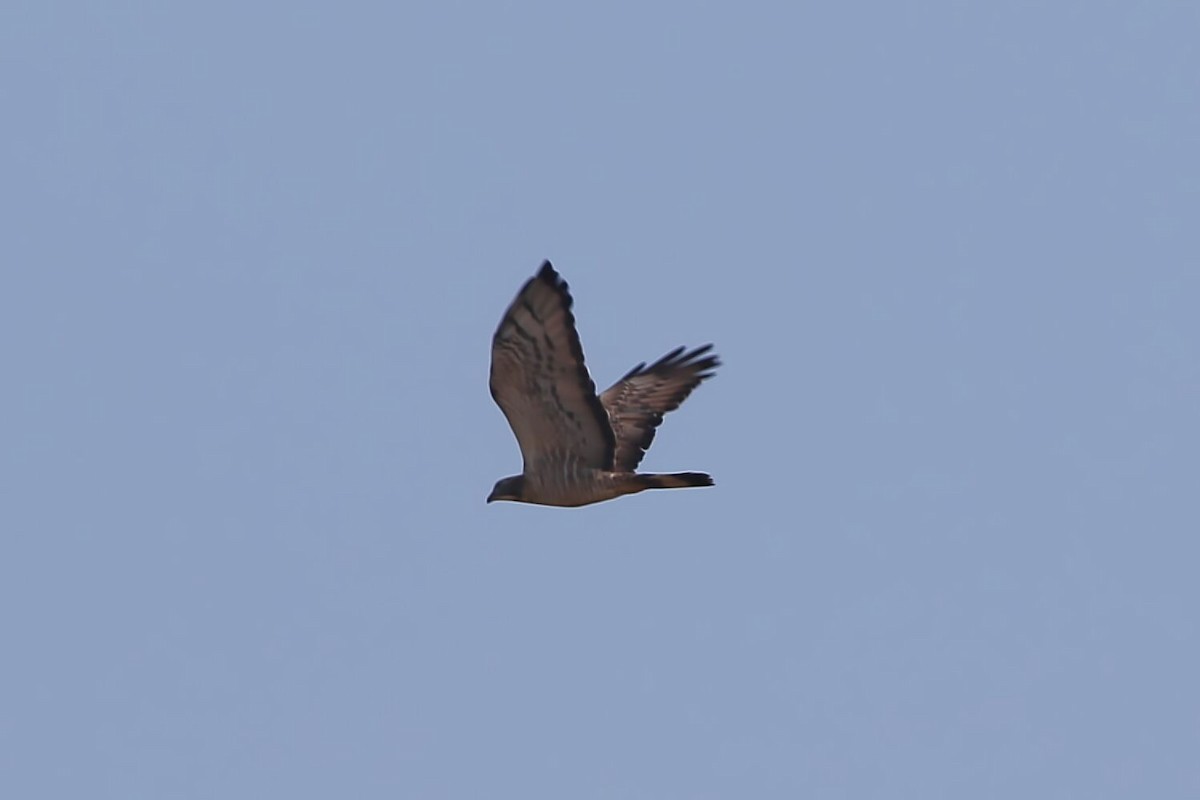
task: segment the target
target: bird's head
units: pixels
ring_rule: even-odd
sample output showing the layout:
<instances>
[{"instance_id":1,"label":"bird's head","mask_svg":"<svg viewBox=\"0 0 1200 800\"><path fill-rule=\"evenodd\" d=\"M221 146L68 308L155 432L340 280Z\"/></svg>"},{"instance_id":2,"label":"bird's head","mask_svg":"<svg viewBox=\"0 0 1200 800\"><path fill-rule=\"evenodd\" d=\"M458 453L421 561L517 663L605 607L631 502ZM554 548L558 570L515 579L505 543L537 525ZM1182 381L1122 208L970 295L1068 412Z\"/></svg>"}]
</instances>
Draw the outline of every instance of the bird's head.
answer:
<instances>
[{"instance_id":1,"label":"bird's head","mask_svg":"<svg viewBox=\"0 0 1200 800\"><path fill-rule=\"evenodd\" d=\"M487 499L488 504L494 501L521 501L523 497L523 487L524 479L523 475L504 477L497 482Z\"/></svg>"}]
</instances>

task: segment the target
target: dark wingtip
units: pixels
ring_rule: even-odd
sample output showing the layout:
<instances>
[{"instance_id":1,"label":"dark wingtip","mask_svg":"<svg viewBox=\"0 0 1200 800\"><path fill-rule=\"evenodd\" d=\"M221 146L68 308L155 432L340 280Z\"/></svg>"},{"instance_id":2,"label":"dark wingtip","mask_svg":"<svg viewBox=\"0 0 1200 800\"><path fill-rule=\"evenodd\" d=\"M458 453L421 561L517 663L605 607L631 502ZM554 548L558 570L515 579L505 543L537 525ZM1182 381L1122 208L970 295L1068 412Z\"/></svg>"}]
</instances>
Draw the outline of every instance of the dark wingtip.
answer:
<instances>
[{"instance_id":1,"label":"dark wingtip","mask_svg":"<svg viewBox=\"0 0 1200 800\"><path fill-rule=\"evenodd\" d=\"M620 380L624 381L642 373L650 373L659 370L682 368L691 368L700 382L714 376L714 369L722 365L718 355L710 353L714 345L710 343L686 352L686 346L680 346L669 352L647 367L644 361L625 374Z\"/></svg>"},{"instance_id":2,"label":"dark wingtip","mask_svg":"<svg viewBox=\"0 0 1200 800\"><path fill-rule=\"evenodd\" d=\"M700 380L711 378L715 374L714 370L722 365L720 358L717 354L710 352L714 345L710 343L693 350L684 356L680 361L692 364L699 373Z\"/></svg>"},{"instance_id":3,"label":"dark wingtip","mask_svg":"<svg viewBox=\"0 0 1200 800\"><path fill-rule=\"evenodd\" d=\"M544 260L538 272L533 280L542 282L563 295L566 301L568 309L574 304L569 293L569 285L554 268L549 260Z\"/></svg>"}]
</instances>

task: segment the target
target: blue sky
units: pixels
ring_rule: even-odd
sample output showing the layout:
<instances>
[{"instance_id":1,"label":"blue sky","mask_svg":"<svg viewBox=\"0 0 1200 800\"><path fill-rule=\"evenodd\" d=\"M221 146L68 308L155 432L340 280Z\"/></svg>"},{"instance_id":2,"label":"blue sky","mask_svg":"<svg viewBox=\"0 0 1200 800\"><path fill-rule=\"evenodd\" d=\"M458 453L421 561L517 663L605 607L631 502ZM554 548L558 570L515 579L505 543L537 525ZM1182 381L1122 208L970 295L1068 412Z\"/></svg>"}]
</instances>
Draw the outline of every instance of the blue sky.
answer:
<instances>
[{"instance_id":1,"label":"blue sky","mask_svg":"<svg viewBox=\"0 0 1200 800\"><path fill-rule=\"evenodd\" d=\"M0 285L5 421L0 467L0 794L25 798L795 798L1178 798L1200 796L1198 463L1200 134L1195 4L1138 3L605 4L10 4L0 25L3 269ZM716 489L649 493L577 511L483 503L495 479L520 469L518 448L486 388L490 337L507 302L545 257L570 281L587 361L599 385L680 344L715 342L725 366L662 426L644 469L711 471Z\"/></svg>"}]
</instances>

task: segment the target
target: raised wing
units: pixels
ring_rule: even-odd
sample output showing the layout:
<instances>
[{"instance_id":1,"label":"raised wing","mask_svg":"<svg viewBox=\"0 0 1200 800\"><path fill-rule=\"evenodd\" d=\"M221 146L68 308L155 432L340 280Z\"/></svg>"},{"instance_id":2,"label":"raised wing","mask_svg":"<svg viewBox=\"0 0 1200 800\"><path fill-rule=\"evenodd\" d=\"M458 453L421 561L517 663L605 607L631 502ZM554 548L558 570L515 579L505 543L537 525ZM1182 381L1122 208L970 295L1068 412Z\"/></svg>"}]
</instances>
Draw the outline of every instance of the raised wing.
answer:
<instances>
[{"instance_id":1,"label":"raised wing","mask_svg":"<svg viewBox=\"0 0 1200 800\"><path fill-rule=\"evenodd\" d=\"M504 413L516 437L527 468L545 458L559 459L569 455L596 469L611 469L615 447L614 433L587 371L571 308L572 300L565 283L547 260L536 276L526 283L507 310L493 338L490 384L491 395Z\"/></svg>"},{"instance_id":2,"label":"raised wing","mask_svg":"<svg viewBox=\"0 0 1200 800\"><path fill-rule=\"evenodd\" d=\"M713 347L709 344L686 353L682 346L670 352L648 367L643 362L635 367L601 395L600 401L607 412L616 440L614 470L634 471L654 439L656 428L661 424L664 414L677 408L700 382L712 376L720 360L714 355L706 355Z\"/></svg>"}]
</instances>

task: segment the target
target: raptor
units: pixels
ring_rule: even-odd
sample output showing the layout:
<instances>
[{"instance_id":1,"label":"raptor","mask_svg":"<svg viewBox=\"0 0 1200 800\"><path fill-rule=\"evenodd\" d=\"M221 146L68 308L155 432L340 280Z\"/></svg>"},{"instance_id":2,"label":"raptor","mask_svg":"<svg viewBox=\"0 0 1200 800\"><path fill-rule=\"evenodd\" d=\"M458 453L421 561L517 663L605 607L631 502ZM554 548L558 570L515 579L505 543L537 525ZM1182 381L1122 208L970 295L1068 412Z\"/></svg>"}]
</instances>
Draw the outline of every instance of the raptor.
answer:
<instances>
[{"instance_id":1,"label":"raptor","mask_svg":"<svg viewBox=\"0 0 1200 800\"><path fill-rule=\"evenodd\" d=\"M641 362L599 396L586 366L574 319L568 286L547 260L533 279L528 280L506 311L493 338L489 390L513 429L523 458L523 473L498 480L487 501L503 500L553 506L583 506L654 488L682 488L714 485L710 475L699 472L656 474L635 472L666 413L677 408L700 383L713 375L719 361L710 344L690 350L680 346L648 366Z\"/></svg>"}]
</instances>

